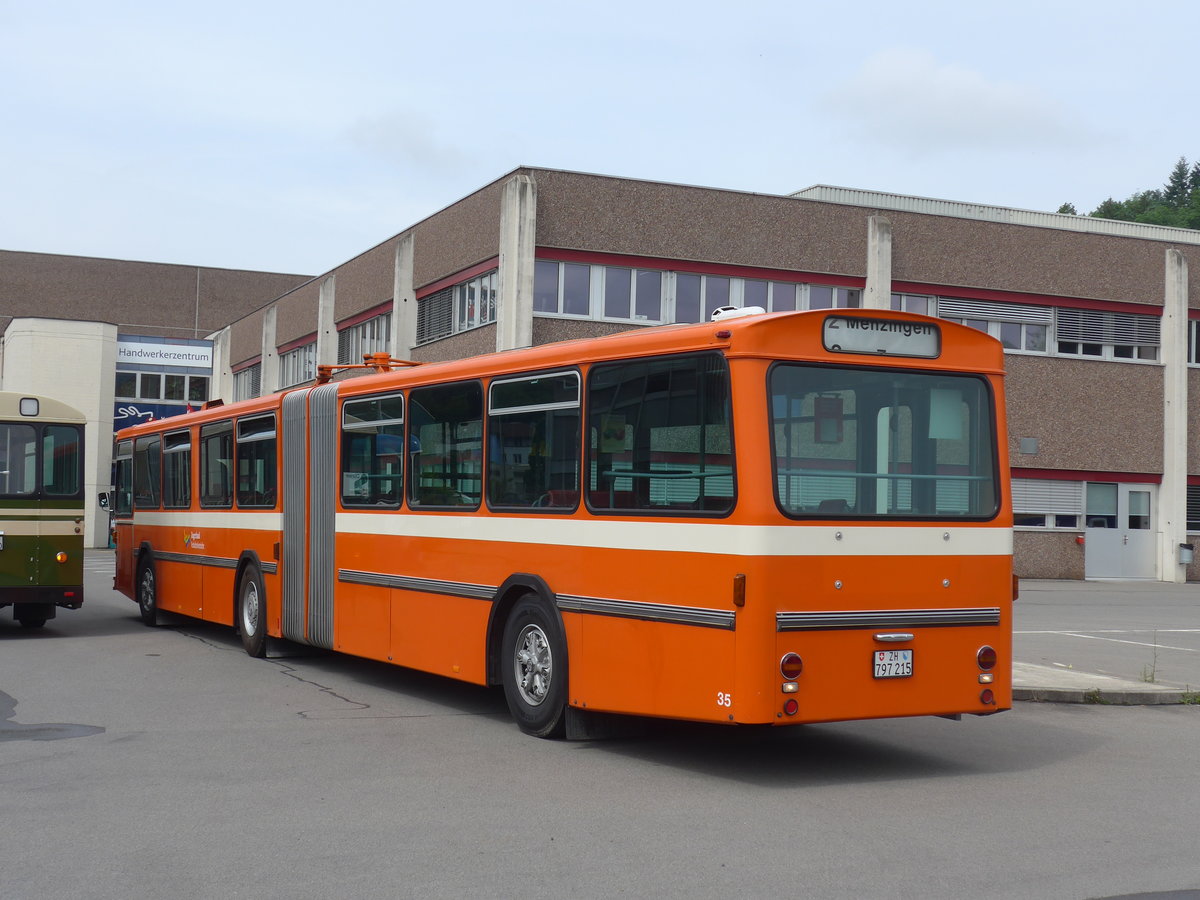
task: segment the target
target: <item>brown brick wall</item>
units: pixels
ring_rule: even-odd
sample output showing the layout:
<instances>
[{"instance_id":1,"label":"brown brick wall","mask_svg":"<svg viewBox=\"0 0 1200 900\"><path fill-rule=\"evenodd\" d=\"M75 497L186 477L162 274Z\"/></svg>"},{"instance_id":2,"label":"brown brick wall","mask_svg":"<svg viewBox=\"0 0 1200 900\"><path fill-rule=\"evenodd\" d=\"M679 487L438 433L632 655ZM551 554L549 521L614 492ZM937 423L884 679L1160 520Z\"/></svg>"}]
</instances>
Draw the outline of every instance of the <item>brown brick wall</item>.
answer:
<instances>
[{"instance_id":1,"label":"brown brick wall","mask_svg":"<svg viewBox=\"0 0 1200 900\"><path fill-rule=\"evenodd\" d=\"M1060 532L1045 533L1014 531L1014 560L1015 574L1022 578L1066 579L1079 580L1084 579L1084 546L1077 543L1075 534Z\"/></svg>"},{"instance_id":2,"label":"brown brick wall","mask_svg":"<svg viewBox=\"0 0 1200 900\"><path fill-rule=\"evenodd\" d=\"M335 323L391 300L394 292L394 276L396 239L392 239L368 251L340 266L335 270L336 284L334 307ZM312 324L315 329L315 316Z\"/></svg>"},{"instance_id":3,"label":"brown brick wall","mask_svg":"<svg viewBox=\"0 0 1200 900\"><path fill-rule=\"evenodd\" d=\"M1162 466L1162 407L1163 371L1160 366L1009 354L1005 356L1010 450L1010 462L1014 467L1080 469L1102 471L1160 473ZM1036 456L1019 453L1020 438L1038 438L1039 447Z\"/></svg>"},{"instance_id":4,"label":"brown brick wall","mask_svg":"<svg viewBox=\"0 0 1200 900\"><path fill-rule=\"evenodd\" d=\"M122 333L175 337L202 337L225 326L238 317L260 307L309 278L304 276L19 252L0 250L0 330L6 327L11 317L26 316L106 322L118 325Z\"/></svg>"}]
</instances>

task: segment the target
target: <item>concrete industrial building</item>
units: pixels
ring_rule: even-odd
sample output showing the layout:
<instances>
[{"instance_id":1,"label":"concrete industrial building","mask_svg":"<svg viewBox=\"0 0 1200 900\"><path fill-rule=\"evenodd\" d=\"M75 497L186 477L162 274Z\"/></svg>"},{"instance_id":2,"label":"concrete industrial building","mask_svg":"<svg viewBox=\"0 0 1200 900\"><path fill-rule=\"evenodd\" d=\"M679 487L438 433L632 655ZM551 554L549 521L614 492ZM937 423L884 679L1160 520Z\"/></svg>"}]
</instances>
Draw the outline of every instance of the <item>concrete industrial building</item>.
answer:
<instances>
[{"instance_id":1,"label":"concrete industrial building","mask_svg":"<svg viewBox=\"0 0 1200 900\"><path fill-rule=\"evenodd\" d=\"M212 339L212 396L241 399L307 381L318 363L355 363L367 351L430 362L674 321L698 321L721 305L798 309L843 306L901 308L969 323L997 336L1006 345L1010 447L1017 525L1014 537L1018 573L1028 577L1182 579L1200 574L1183 549L1200 523L1200 370L1196 339L1200 289L1188 276L1200 260L1200 232L820 186L791 195L767 195L521 167L315 279L296 278L250 312L248 305L202 335Z\"/></svg>"}]
</instances>

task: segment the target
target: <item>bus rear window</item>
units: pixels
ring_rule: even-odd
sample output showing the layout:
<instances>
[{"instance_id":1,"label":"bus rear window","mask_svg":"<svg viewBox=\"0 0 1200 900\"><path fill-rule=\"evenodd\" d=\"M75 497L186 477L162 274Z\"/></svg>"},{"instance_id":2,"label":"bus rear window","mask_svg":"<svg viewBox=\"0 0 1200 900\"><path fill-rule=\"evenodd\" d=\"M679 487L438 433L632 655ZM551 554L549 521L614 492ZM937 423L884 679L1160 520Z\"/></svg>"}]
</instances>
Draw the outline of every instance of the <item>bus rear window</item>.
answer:
<instances>
[{"instance_id":1,"label":"bus rear window","mask_svg":"<svg viewBox=\"0 0 1200 900\"><path fill-rule=\"evenodd\" d=\"M996 515L998 503L994 420L990 392L984 379L974 376L777 364L770 372L770 406L776 499L782 511L789 516L985 519Z\"/></svg>"}]
</instances>

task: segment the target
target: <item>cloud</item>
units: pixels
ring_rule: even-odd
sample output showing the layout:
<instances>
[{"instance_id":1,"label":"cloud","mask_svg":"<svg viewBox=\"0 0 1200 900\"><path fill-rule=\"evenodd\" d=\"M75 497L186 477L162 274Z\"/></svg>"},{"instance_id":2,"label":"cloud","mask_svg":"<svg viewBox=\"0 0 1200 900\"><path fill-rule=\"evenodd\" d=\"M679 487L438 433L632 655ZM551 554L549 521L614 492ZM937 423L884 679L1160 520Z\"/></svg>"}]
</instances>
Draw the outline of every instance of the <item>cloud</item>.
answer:
<instances>
[{"instance_id":1,"label":"cloud","mask_svg":"<svg viewBox=\"0 0 1200 900\"><path fill-rule=\"evenodd\" d=\"M857 137L874 139L882 147L917 155L950 150L1062 148L1081 146L1096 138L1091 129L1055 99L1033 86L1010 81L990 80L980 72L957 65L940 63L926 51L891 49L870 57L850 78L826 93L820 100L825 113L843 121L848 130Z\"/></svg>"},{"instance_id":2,"label":"cloud","mask_svg":"<svg viewBox=\"0 0 1200 900\"><path fill-rule=\"evenodd\" d=\"M351 146L403 171L449 175L455 174L470 166L473 157L454 142L439 138L440 123L422 113L414 111L361 117L346 128L344 133ZM459 139L463 144L473 136L483 137L467 125Z\"/></svg>"}]
</instances>

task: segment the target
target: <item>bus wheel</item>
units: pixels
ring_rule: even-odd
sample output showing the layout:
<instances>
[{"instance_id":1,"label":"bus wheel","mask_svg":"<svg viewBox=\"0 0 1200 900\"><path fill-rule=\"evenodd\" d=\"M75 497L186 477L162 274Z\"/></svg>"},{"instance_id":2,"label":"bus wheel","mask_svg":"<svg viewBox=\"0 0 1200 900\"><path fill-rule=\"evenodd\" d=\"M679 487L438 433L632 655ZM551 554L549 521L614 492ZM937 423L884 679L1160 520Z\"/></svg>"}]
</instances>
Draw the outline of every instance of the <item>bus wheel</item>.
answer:
<instances>
[{"instance_id":1,"label":"bus wheel","mask_svg":"<svg viewBox=\"0 0 1200 900\"><path fill-rule=\"evenodd\" d=\"M239 582L237 619L243 647L249 656L260 659L265 656L266 640L266 612L265 593L260 572L256 565L251 564L246 567Z\"/></svg>"},{"instance_id":2,"label":"bus wheel","mask_svg":"<svg viewBox=\"0 0 1200 900\"><path fill-rule=\"evenodd\" d=\"M40 616L30 616L26 615L18 618L19 625L24 628L31 629L40 628L46 623L47 619Z\"/></svg>"},{"instance_id":3,"label":"bus wheel","mask_svg":"<svg viewBox=\"0 0 1200 900\"><path fill-rule=\"evenodd\" d=\"M137 599L141 618L144 624L153 628L158 622L157 585L153 560L147 555L139 565L137 580Z\"/></svg>"},{"instance_id":4,"label":"bus wheel","mask_svg":"<svg viewBox=\"0 0 1200 900\"><path fill-rule=\"evenodd\" d=\"M530 593L517 601L505 625L501 661L505 696L513 718L524 733L540 737L560 737L565 729L565 709L567 693L567 662L565 641L558 617L546 604Z\"/></svg>"}]
</instances>

